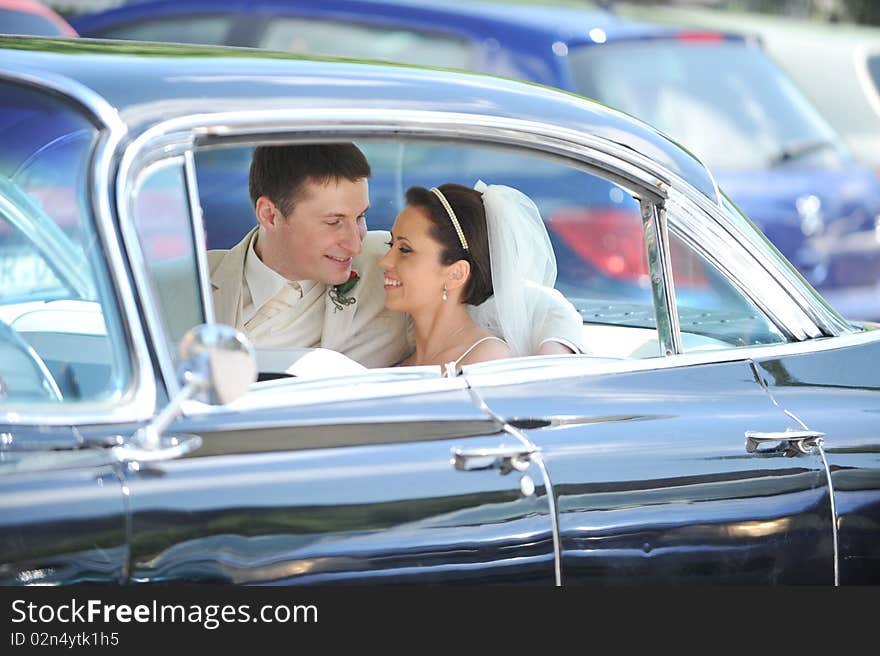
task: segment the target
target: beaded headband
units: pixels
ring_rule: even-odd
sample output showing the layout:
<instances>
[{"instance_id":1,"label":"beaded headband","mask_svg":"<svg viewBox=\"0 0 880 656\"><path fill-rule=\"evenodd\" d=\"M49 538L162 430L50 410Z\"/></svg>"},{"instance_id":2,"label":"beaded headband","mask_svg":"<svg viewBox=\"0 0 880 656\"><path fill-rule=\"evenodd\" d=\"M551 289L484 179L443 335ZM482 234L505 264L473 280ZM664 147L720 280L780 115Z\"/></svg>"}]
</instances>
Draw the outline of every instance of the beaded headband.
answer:
<instances>
[{"instance_id":1,"label":"beaded headband","mask_svg":"<svg viewBox=\"0 0 880 656\"><path fill-rule=\"evenodd\" d=\"M429 190L436 195L445 209L452 223L459 238L461 244L464 250L468 252L468 244L459 222L451 206L441 191L437 187L433 187Z\"/></svg>"}]
</instances>

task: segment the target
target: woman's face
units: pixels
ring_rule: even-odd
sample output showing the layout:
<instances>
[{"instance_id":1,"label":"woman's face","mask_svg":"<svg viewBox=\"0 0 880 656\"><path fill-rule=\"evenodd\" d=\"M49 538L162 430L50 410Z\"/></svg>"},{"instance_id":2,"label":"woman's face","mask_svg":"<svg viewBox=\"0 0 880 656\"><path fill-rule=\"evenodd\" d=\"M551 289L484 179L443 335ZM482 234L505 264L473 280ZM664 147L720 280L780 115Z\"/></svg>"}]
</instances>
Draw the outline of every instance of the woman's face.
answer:
<instances>
[{"instance_id":1,"label":"woman's face","mask_svg":"<svg viewBox=\"0 0 880 656\"><path fill-rule=\"evenodd\" d=\"M440 263L441 244L429 235L430 221L424 209L407 205L397 217L392 228L390 250L379 262L385 274L385 307L414 314L421 309L442 302L443 286L448 280L449 267Z\"/></svg>"}]
</instances>

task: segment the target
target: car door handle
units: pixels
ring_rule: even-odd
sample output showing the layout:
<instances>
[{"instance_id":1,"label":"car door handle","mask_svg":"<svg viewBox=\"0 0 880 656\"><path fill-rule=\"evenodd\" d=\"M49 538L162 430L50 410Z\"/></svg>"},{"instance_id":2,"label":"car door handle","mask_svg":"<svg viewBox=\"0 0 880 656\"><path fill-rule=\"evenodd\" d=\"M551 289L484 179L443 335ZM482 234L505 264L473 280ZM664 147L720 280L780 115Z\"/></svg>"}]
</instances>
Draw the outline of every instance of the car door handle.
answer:
<instances>
[{"instance_id":1,"label":"car door handle","mask_svg":"<svg viewBox=\"0 0 880 656\"><path fill-rule=\"evenodd\" d=\"M457 470L466 471L476 470L497 469L504 475L514 471L522 472L529 468L531 455L540 450L536 447L513 446L513 447L502 446L495 448L472 449L452 448L453 457L451 462Z\"/></svg>"},{"instance_id":2,"label":"car door handle","mask_svg":"<svg viewBox=\"0 0 880 656\"><path fill-rule=\"evenodd\" d=\"M794 447L801 453L807 454L811 453L820 445L825 434L821 432L809 430L788 430L775 432L745 431L746 440L745 445L747 453L753 453L758 452L758 447L761 443L770 442L786 442Z\"/></svg>"}]
</instances>

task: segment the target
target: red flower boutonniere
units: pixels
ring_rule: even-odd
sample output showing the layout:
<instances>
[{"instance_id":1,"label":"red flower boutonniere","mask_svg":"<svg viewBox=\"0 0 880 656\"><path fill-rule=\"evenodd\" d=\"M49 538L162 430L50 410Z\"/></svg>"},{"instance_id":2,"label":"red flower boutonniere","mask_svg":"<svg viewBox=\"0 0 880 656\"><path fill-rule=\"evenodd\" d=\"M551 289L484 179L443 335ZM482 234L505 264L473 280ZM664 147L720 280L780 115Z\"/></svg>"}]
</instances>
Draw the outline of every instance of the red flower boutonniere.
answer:
<instances>
[{"instance_id":1,"label":"red flower boutonniere","mask_svg":"<svg viewBox=\"0 0 880 656\"><path fill-rule=\"evenodd\" d=\"M328 294L335 307L334 312L344 309L344 307L355 303L356 299L347 295L355 286L359 280L359 276L357 272L352 269L348 280L343 283L335 285L329 290Z\"/></svg>"}]
</instances>

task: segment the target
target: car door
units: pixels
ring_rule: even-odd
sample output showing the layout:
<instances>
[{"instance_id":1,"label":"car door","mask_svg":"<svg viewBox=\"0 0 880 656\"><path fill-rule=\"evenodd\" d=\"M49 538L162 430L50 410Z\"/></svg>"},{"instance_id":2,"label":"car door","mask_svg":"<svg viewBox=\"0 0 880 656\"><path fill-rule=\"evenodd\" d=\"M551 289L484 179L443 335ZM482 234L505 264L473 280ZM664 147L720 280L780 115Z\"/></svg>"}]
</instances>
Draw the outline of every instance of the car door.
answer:
<instances>
[{"instance_id":1,"label":"car door","mask_svg":"<svg viewBox=\"0 0 880 656\"><path fill-rule=\"evenodd\" d=\"M120 583L126 578L128 559L128 547L126 539L126 512L119 469L111 462L110 451L99 444L86 448L70 430L60 430L49 436L47 432L0 424L4 444L0 453L0 582L4 586L23 585L55 585L81 583Z\"/></svg>"},{"instance_id":2,"label":"car door","mask_svg":"<svg viewBox=\"0 0 880 656\"><path fill-rule=\"evenodd\" d=\"M354 371L346 367L333 375L336 359L312 367L317 376L284 377L256 383L243 398L218 409L191 400L182 405L183 414L166 431L169 436L197 435L203 445L182 459L152 462L134 461L124 478L131 510L131 580L140 584L173 581L252 584L489 582L554 584L559 574L548 488L539 464L530 461L532 446L479 408L462 379L442 379L437 369ZM211 315L204 275L198 272L204 238L188 207L195 178L190 155L171 155L125 174L131 185L121 208L123 228L160 366L170 382L181 364L175 347L187 330ZM169 397L178 393L169 381Z\"/></svg>"},{"instance_id":3,"label":"car door","mask_svg":"<svg viewBox=\"0 0 880 656\"><path fill-rule=\"evenodd\" d=\"M637 303L607 300L586 312L585 330L597 355L612 352L623 359L567 360L513 376L508 371L464 370L469 384L495 415L522 429L540 450L553 484L560 535L563 584L639 585L644 584L833 584L835 580L835 533L827 470L814 435L773 398L749 353L788 348L793 339L743 290L754 289L762 307L776 286L732 240L721 240L707 227L712 221L671 194L661 212L643 203L645 245L640 260L650 263L656 331L652 340L635 346L630 333L652 322ZM750 275L750 287L733 282ZM726 257L711 250L721 243ZM671 288L657 285L664 279L674 283ZM620 227L616 234L633 233Z\"/></svg>"},{"instance_id":4,"label":"car door","mask_svg":"<svg viewBox=\"0 0 880 656\"><path fill-rule=\"evenodd\" d=\"M840 584L877 584L880 580L880 549L877 544L877 529L880 519L880 432L877 367L880 356L880 335L874 331L844 340L838 339L839 344L819 345L811 352L762 358L755 363L760 375L776 402L799 420L804 427L824 434L823 452L829 466L834 495L835 525L837 530Z\"/></svg>"},{"instance_id":5,"label":"car door","mask_svg":"<svg viewBox=\"0 0 880 656\"><path fill-rule=\"evenodd\" d=\"M382 375L358 382L376 391L368 397L346 389L344 377L313 384L289 379L259 383L232 409L191 416L173 426L173 430L201 435L203 446L187 458L142 467L127 477L132 513L132 581L145 583L173 581L286 585L316 583L533 583L552 585L555 581L554 542L548 499L539 468L533 464L523 471L511 467L506 474L494 464L500 447L512 456L530 450L475 407L461 380L438 385L433 372L430 379L382 381ZM465 454L466 469L457 467L454 453Z\"/></svg>"},{"instance_id":6,"label":"car door","mask_svg":"<svg viewBox=\"0 0 880 656\"><path fill-rule=\"evenodd\" d=\"M822 457L812 454L748 453L744 436L747 431L780 431L797 426L770 399L747 361L629 371L618 366L618 371L561 375L548 369L530 383L497 384L488 377L469 377L469 382L492 410L523 430L540 450L553 481L559 515L563 584L641 585L660 584L832 584L834 571L831 509Z\"/></svg>"}]
</instances>

